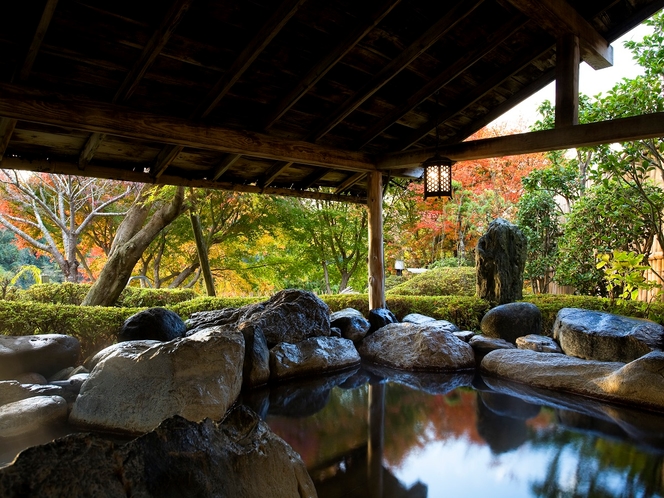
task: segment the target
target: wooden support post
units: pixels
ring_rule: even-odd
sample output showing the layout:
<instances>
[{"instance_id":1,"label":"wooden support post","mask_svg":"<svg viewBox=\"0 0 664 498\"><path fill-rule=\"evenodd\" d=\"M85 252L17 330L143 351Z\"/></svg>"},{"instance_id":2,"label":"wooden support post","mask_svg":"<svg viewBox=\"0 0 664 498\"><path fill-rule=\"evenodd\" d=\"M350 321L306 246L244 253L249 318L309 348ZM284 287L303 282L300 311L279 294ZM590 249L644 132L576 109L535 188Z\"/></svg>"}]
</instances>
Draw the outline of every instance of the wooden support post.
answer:
<instances>
[{"instance_id":1,"label":"wooden support post","mask_svg":"<svg viewBox=\"0 0 664 498\"><path fill-rule=\"evenodd\" d=\"M385 416L385 397L386 385L382 383L377 382L369 385L369 405L368 428L369 432L367 453L368 459L367 474L368 472L369 494L369 498L381 498L384 496L383 491L383 469L382 462L384 446Z\"/></svg>"},{"instance_id":2,"label":"wooden support post","mask_svg":"<svg viewBox=\"0 0 664 498\"><path fill-rule=\"evenodd\" d=\"M368 264L369 278L369 309L385 308L384 264L383 243L383 220L382 205L383 197L382 174L379 172L371 172L369 175L369 188L367 197L367 201L369 222L369 260Z\"/></svg>"},{"instance_id":3,"label":"wooden support post","mask_svg":"<svg viewBox=\"0 0 664 498\"><path fill-rule=\"evenodd\" d=\"M558 39L556 51L556 95L555 124L556 128L577 125L578 121L579 93L579 72L580 56L579 37L571 35L565 35Z\"/></svg>"}]
</instances>

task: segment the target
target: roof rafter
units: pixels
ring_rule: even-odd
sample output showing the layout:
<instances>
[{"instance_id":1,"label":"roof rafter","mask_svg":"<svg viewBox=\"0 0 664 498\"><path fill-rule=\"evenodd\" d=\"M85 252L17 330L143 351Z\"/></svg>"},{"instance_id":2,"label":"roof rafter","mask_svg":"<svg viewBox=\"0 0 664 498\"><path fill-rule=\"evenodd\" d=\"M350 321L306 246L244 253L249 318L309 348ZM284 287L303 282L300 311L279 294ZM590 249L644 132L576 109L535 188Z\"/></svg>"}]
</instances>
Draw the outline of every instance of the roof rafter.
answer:
<instances>
[{"instance_id":1,"label":"roof rafter","mask_svg":"<svg viewBox=\"0 0 664 498\"><path fill-rule=\"evenodd\" d=\"M449 11L414 42L389 63L357 92L353 95L342 105L309 136L307 140L316 142L330 131L404 69L443 36L474 11L485 0L461 0Z\"/></svg>"},{"instance_id":2,"label":"roof rafter","mask_svg":"<svg viewBox=\"0 0 664 498\"><path fill-rule=\"evenodd\" d=\"M141 140L165 143L180 147L189 147L284 161L288 161L352 171L371 171L375 170L372 156L359 152L336 149L300 141L278 138L264 134L210 125L185 119L147 113L112 104L71 98L0 83L0 116L37 123L92 132L106 133Z\"/></svg>"},{"instance_id":3,"label":"roof rafter","mask_svg":"<svg viewBox=\"0 0 664 498\"><path fill-rule=\"evenodd\" d=\"M396 169L419 164L436 152L455 161L471 160L550 151L651 138L664 136L664 112L656 113L573 126L569 126L548 130L463 142L454 144L395 153L387 154L377 162L379 170Z\"/></svg>"},{"instance_id":4,"label":"roof rafter","mask_svg":"<svg viewBox=\"0 0 664 498\"><path fill-rule=\"evenodd\" d=\"M565 0L508 0L513 5L548 31L556 39L560 36L561 32L579 36L582 59L595 69L602 69L613 65L613 49L602 35L597 32L589 22L585 19Z\"/></svg>"}]
</instances>

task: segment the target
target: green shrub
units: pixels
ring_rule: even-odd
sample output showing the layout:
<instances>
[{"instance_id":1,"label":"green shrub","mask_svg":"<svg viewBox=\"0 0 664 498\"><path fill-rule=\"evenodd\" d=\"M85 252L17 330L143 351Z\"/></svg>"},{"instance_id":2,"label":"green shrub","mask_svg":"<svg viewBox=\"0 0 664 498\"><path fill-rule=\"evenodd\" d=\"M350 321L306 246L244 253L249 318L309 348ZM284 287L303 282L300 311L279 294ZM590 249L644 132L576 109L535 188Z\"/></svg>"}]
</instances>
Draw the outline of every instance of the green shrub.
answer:
<instances>
[{"instance_id":1,"label":"green shrub","mask_svg":"<svg viewBox=\"0 0 664 498\"><path fill-rule=\"evenodd\" d=\"M159 289L126 287L122 292L115 306L132 308L143 307L162 307L197 298L198 294L194 291L189 289ZM78 284L66 282L62 283L36 284L25 290L21 291L16 299L43 303L80 305L92 284Z\"/></svg>"},{"instance_id":2,"label":"green shrub","mask_svg":"<svg viewBox=\"0 0 664 498\"><path fill-rule=\"evenodd\" d=\"M75 305L49 304L28 301L20 302L0 301L0 332L4 335L63 334L74 336L80 340L84 358L116 342L117 335L125 319L140 310L129 308L83 307Z\"/></svg>"},{"instance_id":3,"label":"green shrub","mask_svg":"<svg viewBox=\"0 0 664 498\"><path fill-rule=\"evenodd\" d=\"M407 281L390 289L386 294L390 295L419 296L474 296L476 292L476 275L474 267L441 267L416 275Z\"/></svg>"}]
</instances>

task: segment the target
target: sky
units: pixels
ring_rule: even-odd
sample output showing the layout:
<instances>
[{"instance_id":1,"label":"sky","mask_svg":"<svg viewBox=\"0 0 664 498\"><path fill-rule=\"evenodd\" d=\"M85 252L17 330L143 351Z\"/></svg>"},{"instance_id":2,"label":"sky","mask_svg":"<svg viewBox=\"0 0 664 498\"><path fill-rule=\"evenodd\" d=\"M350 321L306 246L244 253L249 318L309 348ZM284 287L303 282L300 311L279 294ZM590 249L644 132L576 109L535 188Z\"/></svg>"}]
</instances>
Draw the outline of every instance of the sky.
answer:
<instances>
[{"instance_id":1,"label":"sky","mask_svg":"<svg viewBox=\"0 0 664 498\"><path fill-rule=\"evenodd\" d=\"M623 78L633 78L643 73L642 68L633 61L631 52L624 47L624 41L631 40L639 41L646 35L652 33L653 28L641 25L611 43L614 49L614 66L599 70L594 70L584 62L580 65L579 86L580 92L590 96L594 96L600 93L605 93ZM491 126L506 124L510 128L518 127L526 132L539 118L537 111L538 106L545 100L555 101L555 82L553 82L493 122Z\"/></svg>"}]
</instances>

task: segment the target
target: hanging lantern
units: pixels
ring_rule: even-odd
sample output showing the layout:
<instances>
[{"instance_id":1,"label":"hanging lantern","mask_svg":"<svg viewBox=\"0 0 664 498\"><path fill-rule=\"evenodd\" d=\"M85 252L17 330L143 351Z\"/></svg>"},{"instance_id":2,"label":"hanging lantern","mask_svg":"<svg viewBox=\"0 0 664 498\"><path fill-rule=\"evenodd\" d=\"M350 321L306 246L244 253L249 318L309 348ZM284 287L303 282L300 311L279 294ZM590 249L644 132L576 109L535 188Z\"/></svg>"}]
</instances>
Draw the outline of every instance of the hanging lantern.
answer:
<instances>
[{"instance_id":1,"label":"hanging lantern","mask_svg":"<svg viewBox=\"0 0 664 498\"><path fill-rule=\"evenodd\" d=\"M424 185L424 199L431 197L452 197L452 166L454 162L448 158L442 157L437 153L434 156L423 162L425 184Z\"/></svg>"}]
</instances>

